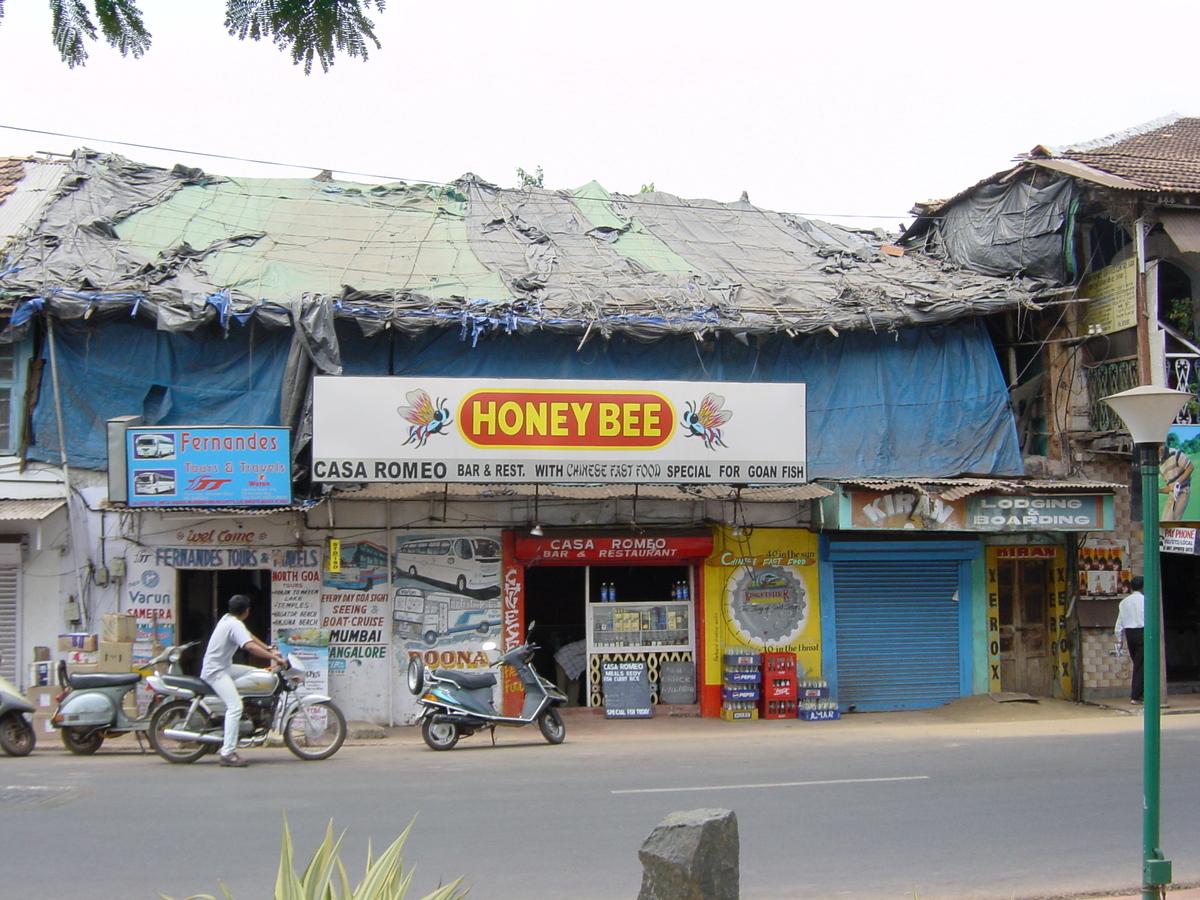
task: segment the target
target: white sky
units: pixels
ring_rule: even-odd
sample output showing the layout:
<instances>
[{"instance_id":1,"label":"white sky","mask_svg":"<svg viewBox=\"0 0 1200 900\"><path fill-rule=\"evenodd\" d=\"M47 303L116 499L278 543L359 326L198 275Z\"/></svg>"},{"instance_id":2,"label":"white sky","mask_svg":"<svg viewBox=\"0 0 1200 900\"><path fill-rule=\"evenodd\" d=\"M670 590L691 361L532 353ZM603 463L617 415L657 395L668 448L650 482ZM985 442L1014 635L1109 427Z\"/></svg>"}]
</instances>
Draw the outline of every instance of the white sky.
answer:
<instances>
[{"instance_id":1,"label":"white sky","mask_svg":"<svg viewBox=\"0 0 1200 900\"><path fill-rule=\"evenodd\" d=\"M887 0L605 0L390 0L386 13L372 13L383 47L364 62L342 58L328 74L304 75L281 50L225 35L222 0L142 0L154 46L142 60L124 59L101 42L91 46L88 66L70 71L55 55L45 0L8 0L0 27L0 67L5 85L0 115L0 156L91 147L161 166L180 162L220 174L296 178L329 167L337 177L449 181L468 171L506 187L517 184L516 167L544 169L547 188L573 188L595 179L610 190L631 193L647 182L682 197L733 201L745 190L755 205L850 224L898 228L915 201L952 196L1040 143L1055 146L1096 138L1170 114L1200 115L1194 57L1178 37L1200 32L1200 5L1193 0L1092 0L923 0L908 4ZM264 167L240 159L290 164Z\"/></svg>"}]
</instances>

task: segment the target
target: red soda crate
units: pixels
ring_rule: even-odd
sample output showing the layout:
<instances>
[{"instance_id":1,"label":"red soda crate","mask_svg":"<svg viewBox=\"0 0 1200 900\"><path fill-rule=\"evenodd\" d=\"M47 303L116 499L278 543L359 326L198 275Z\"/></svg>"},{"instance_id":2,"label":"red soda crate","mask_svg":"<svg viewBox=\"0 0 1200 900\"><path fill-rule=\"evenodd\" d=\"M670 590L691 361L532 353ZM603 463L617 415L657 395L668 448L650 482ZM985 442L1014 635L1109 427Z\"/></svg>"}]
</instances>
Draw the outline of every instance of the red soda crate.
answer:
<instances>
[{"instance_id":1,"label":"red soda crate","mask_svg":"<svg viewBox=\"0 0 1200 900\"><path fill-rule=\"evenodd\" d=\"M798 695L796 681L792 679L775 676L769 678L764 682L762 690L762 698L768 700L786 700L795 701Z\"/></svg>"},{"instance_id":2,"label":"red soda crate","mask_svg":"<svg viewBox=\"0 0 1200 900\"><path fill-rule=\"evenodd\" d=\"M760 711L762 719L781 719L797 717L797 703L795 699L789 699L769 700L765 699L760 701Z\"/></svg>"},{"instance_id":3,"label":"red soda crate","mask_svg":"<svg viewBox=\"0 0 1200 900\"><path fill-rule=\"evenodd\" d=\"M796 655L791 652L772 652L762 654L762 666L764 673L769 676L778 673L782 675L788 675L795 676L797 664Z\"/></svg>"}]
</instances>

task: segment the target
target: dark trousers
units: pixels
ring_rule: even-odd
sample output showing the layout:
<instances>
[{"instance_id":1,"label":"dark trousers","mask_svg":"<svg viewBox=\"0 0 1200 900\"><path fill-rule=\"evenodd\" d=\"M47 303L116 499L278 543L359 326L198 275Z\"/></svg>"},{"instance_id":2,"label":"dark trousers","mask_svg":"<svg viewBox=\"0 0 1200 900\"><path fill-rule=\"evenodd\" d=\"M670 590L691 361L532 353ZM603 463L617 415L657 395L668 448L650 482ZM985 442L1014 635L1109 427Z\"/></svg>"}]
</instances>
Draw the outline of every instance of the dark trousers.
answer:
<instances>
[{"instance_id":1,"label":"dark trousers","mask_svg":"<svg viewBox=\"0 0 1200 900\"><path fill-rule=\"evenodd\" d=\"M1131 700L1142 701L1144 692L1144 628L1128 628L1124 630L1125 640L1133 665L1131 692Z\"/></svg>"}]
</instances>

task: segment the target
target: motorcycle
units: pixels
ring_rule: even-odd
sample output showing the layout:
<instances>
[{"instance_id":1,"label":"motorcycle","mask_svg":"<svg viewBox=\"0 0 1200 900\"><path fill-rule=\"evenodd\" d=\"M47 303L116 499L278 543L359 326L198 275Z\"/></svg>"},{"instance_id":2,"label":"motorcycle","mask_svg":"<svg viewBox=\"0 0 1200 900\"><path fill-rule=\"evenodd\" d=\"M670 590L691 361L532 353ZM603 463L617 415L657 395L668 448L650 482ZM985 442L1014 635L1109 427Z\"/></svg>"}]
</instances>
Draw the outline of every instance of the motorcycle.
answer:
<instances>
[{"instance_id":1,"label":"motorcycle","mask_svg":"<svg viewBox=\"0 0 1200 900\"><path fill-rule=\"evenodd\" d=\"M528 640L534 626L530 622L525 643L500 656L497 665L512 667L525 690L524 705L518 717L501 716L495 708L492 694L498 678L494 672L477 673L426 667L419 656L410 657L407 681L410 692L418 697L422 708L419 721L424 742L433 750L451 750L461 737L467 737L484 728L490 729L494 743L496 726L521 727L535 722L545 739L552 744L561 744L565 738L565 724L556 706L568 700L555 685L538 674L531 664L537 646ZM497 650L495 643L489 641L482 646L485 651Z\"/></svg>"},{"instance_id":2,"label":"motorcycle","mask_svg":"<svg viewBox=\"0 0 1200 900\"><path fill-rule=\"evenodd\" d=\"M289 655L284 663L265 669L241 665L230 667L234 682L243 700L243 714L240 724L239 747L260 746L274 732L282 735L283 742L294 755L305 760L325 759L336 753L346 739L347 727L343 714L330 697L314 694L301 696L297 692L304 682L304 665L293 655ZM159 756L172 763L190 763L220 748L224 741L224 704L208 683L197 677L177 674L165 674L147 678L149 686L165 700L153 714L149 730L149 742Z\"/></svg>"},{"instance_id":3,"label":"motorcycle","mask_svg":"<svg viewBox=\"0 0 1200 900\"><path fill-rule=\"evenodd\" d=\"M36 743L36 734L32 724L26 715L32 715L35 708L8 680L0 676L0 747L10 756L26 756L32 751Z\"/></svg>"},{"instance_id":4,"label":"motorcycle","mask_svg":"<svg viewBox=\"0 0 1200 900\"><path fill-rule=\"evenodd\" d=\"M60 731L62 741L67 750L76 755L90 755L98 750L106 738L128 733L136 734L140 745L142 734L148 731L152 715L158 706L158 697L153 697L145 715L132 714L125 709L126 695L135 690L142 677L139 672L117 673L67 673L65 662L59 662L58 681L66 690L60 697L57 709L50 723ZM148 669L167 663L173 671L181 671L179 661L184 651L195 645L195 643L166 648L146 665Z\"/></svg>"}]
</instances>

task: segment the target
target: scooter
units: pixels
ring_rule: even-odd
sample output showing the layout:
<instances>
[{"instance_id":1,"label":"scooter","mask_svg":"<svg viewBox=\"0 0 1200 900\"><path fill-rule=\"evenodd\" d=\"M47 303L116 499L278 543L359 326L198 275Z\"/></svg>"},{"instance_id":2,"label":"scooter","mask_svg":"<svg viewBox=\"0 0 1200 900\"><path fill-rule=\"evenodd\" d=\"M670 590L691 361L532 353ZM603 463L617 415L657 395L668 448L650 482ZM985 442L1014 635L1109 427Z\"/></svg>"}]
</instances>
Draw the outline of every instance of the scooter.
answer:
<instances>
[{"instance_id":1,"label":"scooter","mask_svg":"<svg viewBox=\"0 0 1200 900\"><path fill-rule=\"evenodd\" d=\"M10 756L26 756L32 751L36 743L36 734L32 724L26 715L32 715L35 708L8 680L0 676L0 747Z\"/></svg>"},{"instance_id":2,"label":"scooter","mask_svg":"<svg viewBox=\"0 0 1200 900\"><path fill-rule=\"evenodd\" d=\"M161 696L154 694L145 716L131 715L125 708L126 695L135 689L143 676L138 672L120 673L67 673L65 663L59 663L58 682L68 690L60 697L58 707L50 723L60 731L62 741L67 750L76 755L89 755L96 752L107 737L133 732L141 745L141 736L149 730L152 715L162 702ZM176 647L167 648L147 664L148 668L168 663L171 672L181 673L180 657L198 641Z\"/></svg>"},{"instance_id":3,"label":"scooter","mask_svg":"<svg viewBox=\"0 0 1200 900\"><path fill-rule=\"evenodd\" d=\"M424 741L432 750L451 750L461 737L467 737L482 729L490 729L494 745L496 726L521 727L535 722L545 739L552 744L561 744L565 738L565 724L556 706L565 703L567 699L556 686L532 669L531 660L538 647L528 640L534 626L531 621L526 634L526 642L499 656L498 665L513 667L525 691L524 704L520 715L516 717L501 716L495 708L492 694L498 678L494 672L476 673L426 667L419 656L410 657L407 674L408 689L417 697L422 709L419 720ZM485 651L497 650L495 642L482 644Z\"/></svg>"},{"instance_id":4,"label":"scooter","mask_svg":"<svg viewBox=\"0 0 1200 900\"><path fill-rule=\"evenodd\" d=\"M342 745L348 733L344 715L330 697L313 693L301 696L298 692L305 680L304 664L294 655L289 655L283 663L266 669L242 665L230 667L234 683L243 701L243 713L239 725L239 748L265 744L272 731L280 735L290 751L300 759L319 760L330 758ZM192 763L207 753L218 751L224 740L224 704L206 681L196 677L171 673L151 676L146 680L153 691L167 700L153 713L148 737L155 753L171 763Z\"/></svg>"}]
</instances>

